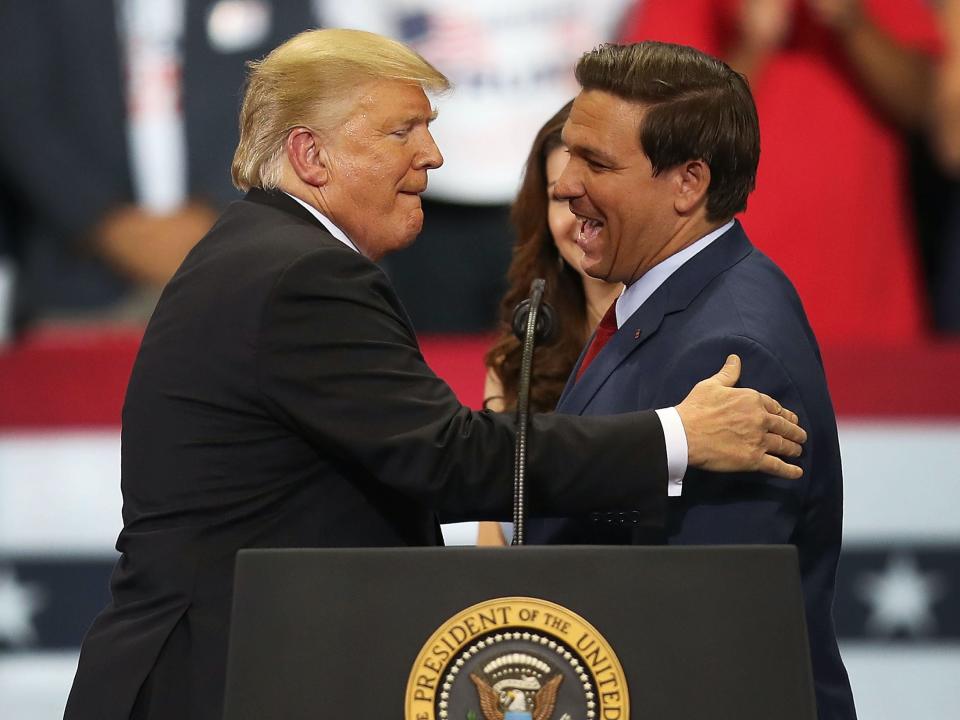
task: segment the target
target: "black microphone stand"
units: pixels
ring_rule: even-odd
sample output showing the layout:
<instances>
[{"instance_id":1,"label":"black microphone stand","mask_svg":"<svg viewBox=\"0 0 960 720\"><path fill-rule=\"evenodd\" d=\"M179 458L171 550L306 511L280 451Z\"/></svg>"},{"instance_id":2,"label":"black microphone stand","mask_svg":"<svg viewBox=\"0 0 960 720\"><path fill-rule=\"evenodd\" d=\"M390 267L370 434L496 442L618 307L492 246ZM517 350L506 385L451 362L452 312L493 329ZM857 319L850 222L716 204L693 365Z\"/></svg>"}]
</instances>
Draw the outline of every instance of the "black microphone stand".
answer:
<instances>
[{"instance_id":1,"label":"black microphone stand","mask_svg":"<svg viewBox=\"0 0 960 720\"><path fill-rule=\"evenodd\" d=\"M512 546L524 545L526 510L526 493L525 489L528 427L529 423L529 395L535 342L548 340L552 333L554 322L552 308L542 301L546 280L538 278L532 281L529 298L518 305L514 312L512 325L514 333L522 343L522 352L516 414L517 430L515 443L513 533Z\"/></svg>"}]
</instances>

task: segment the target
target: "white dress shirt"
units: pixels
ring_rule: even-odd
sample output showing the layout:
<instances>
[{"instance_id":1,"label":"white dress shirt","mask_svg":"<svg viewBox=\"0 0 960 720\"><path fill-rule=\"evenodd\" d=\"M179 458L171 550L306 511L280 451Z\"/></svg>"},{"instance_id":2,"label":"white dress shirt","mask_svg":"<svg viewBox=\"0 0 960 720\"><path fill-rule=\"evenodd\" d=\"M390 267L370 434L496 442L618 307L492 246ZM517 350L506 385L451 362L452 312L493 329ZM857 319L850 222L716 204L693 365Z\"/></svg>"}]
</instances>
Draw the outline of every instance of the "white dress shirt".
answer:
<instances>
[{"instance_id":1,"label":"white dress shirt","mask_svg":"<svg viewBox=\"0 0 960 720\"><path fill-rule=\"evenodd\" d=\"M616 302L616 320L618 330L668 278L684 264L731 228L735 222L731 221L659 263L626 288ZM682 494L682 481L687 468L688 458L688 448L686 436L679 414L675 408L657 409L663 428L667 453L668 477L668 496L674 497Z\"/></svg>"}]
</instances>

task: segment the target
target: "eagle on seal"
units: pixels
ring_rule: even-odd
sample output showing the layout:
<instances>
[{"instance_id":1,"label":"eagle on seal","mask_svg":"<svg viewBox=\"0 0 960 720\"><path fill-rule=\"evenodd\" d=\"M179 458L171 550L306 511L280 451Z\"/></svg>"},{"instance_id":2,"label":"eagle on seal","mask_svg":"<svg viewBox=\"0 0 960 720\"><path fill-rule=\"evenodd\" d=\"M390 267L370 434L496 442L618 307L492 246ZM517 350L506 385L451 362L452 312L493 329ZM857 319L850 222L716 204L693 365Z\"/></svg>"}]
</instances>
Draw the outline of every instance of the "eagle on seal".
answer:
<instances>
[{"instance_id":1,"label":"eagle on seal","mask_svg":"<svg viewBox=\"0 0 960 720\"><path fill-rule=\"evenodd\" d=\"M477 689L481 709L486 720L550 720L555 708L558 689L563 679L562 675L556 674L541 687L535 694L532 713L528 708L525 694L520 690L508 689L498 693L482 678L473 672L469 676Z\"/></svg>"}]
</instances>

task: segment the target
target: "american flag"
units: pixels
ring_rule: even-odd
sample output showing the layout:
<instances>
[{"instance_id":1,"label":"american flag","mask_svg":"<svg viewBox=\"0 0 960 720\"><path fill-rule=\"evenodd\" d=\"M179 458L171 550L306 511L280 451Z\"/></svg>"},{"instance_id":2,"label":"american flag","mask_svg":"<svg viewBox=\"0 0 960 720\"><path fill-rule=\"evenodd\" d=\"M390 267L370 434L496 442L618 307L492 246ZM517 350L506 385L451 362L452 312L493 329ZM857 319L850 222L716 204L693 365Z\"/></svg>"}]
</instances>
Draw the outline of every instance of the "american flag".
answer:
<instances>
[{"instance_id":1,"label":"american flag","mask_svg":"<svg viewBox=\"0 0 960 720\"><path fill-rule=\"evenodd\" d=\"M495 62L496 58L487 40L489 34L482 18L475 17L465 10L454 12L441 9L434 12L415 12L401 15L396 21L400 35L398 39L408 45L455 80L466 72L481 72Z\"/></svg>"}]
</instances>

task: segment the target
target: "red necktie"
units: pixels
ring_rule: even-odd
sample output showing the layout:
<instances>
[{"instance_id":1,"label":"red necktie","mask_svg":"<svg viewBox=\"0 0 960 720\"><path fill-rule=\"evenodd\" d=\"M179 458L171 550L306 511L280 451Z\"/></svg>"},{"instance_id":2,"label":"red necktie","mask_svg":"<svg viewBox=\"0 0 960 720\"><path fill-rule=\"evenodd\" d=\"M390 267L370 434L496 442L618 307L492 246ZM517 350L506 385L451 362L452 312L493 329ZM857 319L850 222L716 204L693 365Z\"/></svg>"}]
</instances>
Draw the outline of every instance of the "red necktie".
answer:
<instances>
[{"instance_id":1,"label":"red necktie","mask_svg":"<svg viewBox=\"0 0 960 720\"><path fill-rule=\"evenodd\" d=\"M591 343L577 372L576 381L578 381L589 365L616 332L618 328L616 318L616 301L614 301L604 315L597 327Z\"/></svg>"}]
</instances>

